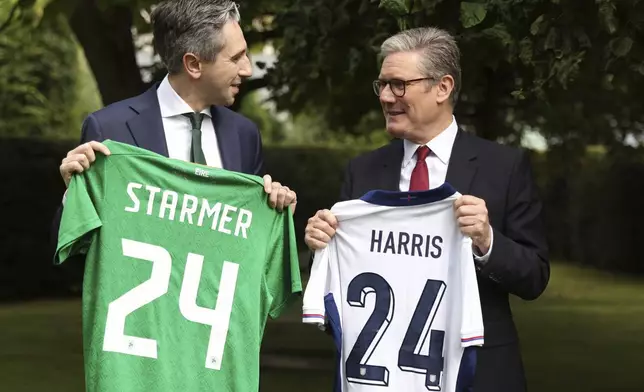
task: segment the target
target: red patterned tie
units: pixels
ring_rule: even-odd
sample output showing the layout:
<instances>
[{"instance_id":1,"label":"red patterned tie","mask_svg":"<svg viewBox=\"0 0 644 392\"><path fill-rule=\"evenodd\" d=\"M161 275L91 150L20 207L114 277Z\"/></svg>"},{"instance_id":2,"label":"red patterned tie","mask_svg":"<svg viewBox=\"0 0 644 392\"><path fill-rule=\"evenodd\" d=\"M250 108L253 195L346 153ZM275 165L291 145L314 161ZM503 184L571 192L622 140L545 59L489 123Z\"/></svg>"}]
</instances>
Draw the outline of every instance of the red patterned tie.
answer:
<instances>
[{"instance_id":1,"label":"red patterned tie","mask_svg":"<svg viewBox=\"0 0 644 392\"><path fill-rule=\"evenodd\" d=\"M420 191L429 189L429 179L428 168L425 160L428 155L430 151L427 146L421 146L417 149L416 154L417 160L416 165L412 172L409 191Z\"/></svg>"}]
</instances>

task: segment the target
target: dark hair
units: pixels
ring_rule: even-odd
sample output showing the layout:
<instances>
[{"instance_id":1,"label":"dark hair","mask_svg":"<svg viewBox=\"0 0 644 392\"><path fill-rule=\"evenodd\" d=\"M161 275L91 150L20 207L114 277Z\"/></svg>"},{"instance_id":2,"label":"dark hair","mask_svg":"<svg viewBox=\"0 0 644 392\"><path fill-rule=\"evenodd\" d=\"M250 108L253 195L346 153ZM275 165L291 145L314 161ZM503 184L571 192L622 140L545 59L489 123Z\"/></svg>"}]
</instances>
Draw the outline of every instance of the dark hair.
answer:
<instances>
[{"instance_id":1,"label":"dark hair","mask_svg":"<svg viewBox=\"0 0 644 392\"><path fill-rule=\"evenodd\" d=\"M224 44L221 32L224 25L231 20L239 21L240 17L237 4L228 0L166 0L158 5L152 12L151 17L154 38L153 42L156 50L169 73L174 74L181 72L184 53L192 53L205 61L214 61L216 56L222 48Z\"/></svg>"}]
</instances>

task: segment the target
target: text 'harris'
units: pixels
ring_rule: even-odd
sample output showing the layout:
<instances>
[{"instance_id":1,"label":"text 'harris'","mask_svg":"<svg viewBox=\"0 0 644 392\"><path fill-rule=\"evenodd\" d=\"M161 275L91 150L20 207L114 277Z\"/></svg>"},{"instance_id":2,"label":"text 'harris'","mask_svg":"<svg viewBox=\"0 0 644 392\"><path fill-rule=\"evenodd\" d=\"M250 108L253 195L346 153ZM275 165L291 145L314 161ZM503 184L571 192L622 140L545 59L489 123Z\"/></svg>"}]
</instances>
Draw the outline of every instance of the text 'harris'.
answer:
<instances>
[{"instance_id":1,"label":"text 'harris'","mask_svg":"<svg viewBox=\"0 0 644 392\"><path fill-rule=\"evenodd\" d=\"M442 253L443 238L439 236L435 236L416 234L411 234L404 232L394 232L390 231L383 234L383 230L372 230L371 235L371 252L385 253L423 257L439 258Z\"/></svg>"}]
</instances>

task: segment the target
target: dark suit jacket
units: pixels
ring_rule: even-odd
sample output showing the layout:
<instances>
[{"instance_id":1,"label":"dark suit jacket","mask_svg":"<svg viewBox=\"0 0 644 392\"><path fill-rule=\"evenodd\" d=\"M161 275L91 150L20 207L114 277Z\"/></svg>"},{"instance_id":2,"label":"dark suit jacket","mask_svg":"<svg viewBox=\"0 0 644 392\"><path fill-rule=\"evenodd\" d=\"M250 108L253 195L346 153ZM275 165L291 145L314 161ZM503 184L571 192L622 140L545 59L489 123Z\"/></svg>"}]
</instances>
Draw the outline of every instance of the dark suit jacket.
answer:
<instances>
[{"instance_id":1,"label":"dark suit jacket","mask_svg":"<svg viewBox=\"0 0 644 392\"><path fill-rule=\"evenodd\" d=\"M103 141L108 139L140 147L168 157L168 153L160 109L156 91L158 83L141 95L117 102L89 115L85 120L82 127L81 144L92 140ZM264 172L263 161L262 144L260 134L256 125L248 119L224 107L214 105L211 109L213 125L215 129L222 162L224 169L262 176ZM62 204L58 209L52 225L52 243L55 249L62 212Z\"/></svg>"},{"instance_id":2,"label":"dark suit jacket","mask_svg":"<svg viewBox=\"0 0 644 392\"><path fill-rule=\"evenodd\" d=\"M525 385L518 345L518 339L509 304L509 293L528 300L537 298L547 286L550 272L547 246L541 214L542 206L538 198L528 157L525 151L494 143L458 130L447 171L446 181L462 194L469 194L485 200L493 233L493 247L487 263L478 272L478 280L485 330L485 348L479 350L476 381L474 392L507 392L524 391ZM403 152L402 140L395 140L386 146L358 157L348 163L341 192L341 200L356 199L372 189L398 190Z\"/></svg>"}]
</instances>

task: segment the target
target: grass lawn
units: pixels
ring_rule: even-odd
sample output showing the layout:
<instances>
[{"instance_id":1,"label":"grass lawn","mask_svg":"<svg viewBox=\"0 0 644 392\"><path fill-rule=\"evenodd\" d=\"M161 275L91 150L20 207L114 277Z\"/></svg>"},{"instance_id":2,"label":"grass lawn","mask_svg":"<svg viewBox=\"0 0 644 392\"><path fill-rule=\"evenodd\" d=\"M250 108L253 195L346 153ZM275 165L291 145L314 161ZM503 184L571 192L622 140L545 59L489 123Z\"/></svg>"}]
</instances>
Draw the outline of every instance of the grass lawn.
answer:
<instances>
[{"instance_id":1,"label":"grass lawn","mask_svg":"<svg viewBox=\"0 0 644 392\"><path fill-rule=\"evenodd\" d=\"M513 301L515 317L522 339L522 345L531 391L576 391L591 392L644 391L644 373L641 369L644 361L644 280L623 277L567 266L555 266L548 291L538 300L531 303Z\"/></svg>"},{"instance_id":2,"label":"grass lawn","mask_svg":"<svg viewBox=\"0 0 644 392\"><path fill-rule=\"evenodd\" d=\"M542 298L534 302L512 301L521 338L531 392L596 391L641 391L644 383L644 371L640 370L644 356L644 280L631 279L569 266L555 265L550 286ZM44 301L0 306L0 391L20 392L25 391L71 392L83 390L80 302L76 300ZM316 392L329 391L333 376L331 343L323 333L299 322L299 308L297 304L282 319L268 323L263 348L262 391L299 391ZM320 370L305 369L309 361ZM292 368L278 368L283 363Z\"/></svg>"}]
</instances>

